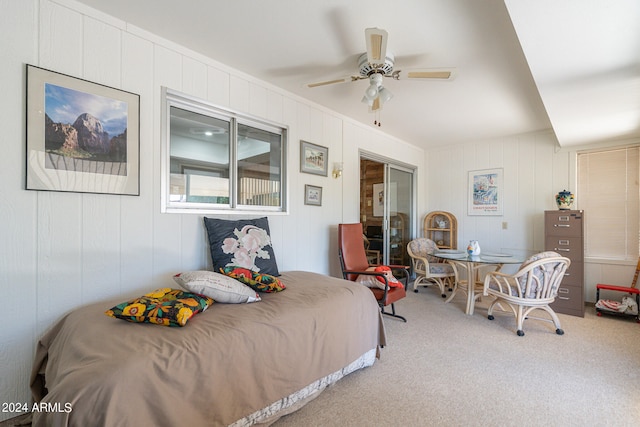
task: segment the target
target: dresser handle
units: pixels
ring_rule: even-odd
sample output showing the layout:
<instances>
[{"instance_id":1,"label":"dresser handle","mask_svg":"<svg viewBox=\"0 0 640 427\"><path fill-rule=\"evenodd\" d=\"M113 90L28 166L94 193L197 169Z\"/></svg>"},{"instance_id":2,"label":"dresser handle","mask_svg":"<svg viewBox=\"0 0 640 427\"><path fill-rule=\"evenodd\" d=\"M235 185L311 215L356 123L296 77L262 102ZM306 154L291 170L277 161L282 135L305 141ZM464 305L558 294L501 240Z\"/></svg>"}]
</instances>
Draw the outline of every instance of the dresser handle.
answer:
<instances>
[{"instance_id":1,"label":"dresser handle","mask_svg":"<svg viewBox=\"0 0 640 427\"><path fill-rule=\"evenodd\" d=\"M569 290L565 288L559 288L558 291L560 293L569 293Z\"/></svg>"},{"instance_id":2,"label":"dresser handle","mask_svg":"<svg viewBox=\"0 0 640 427\"><path fill-rule=\"evenodd\" d=\"M563 300L570 300L570 298L568 297L560 297L559 295L558 299Z\"/></svg>"},{"instance_id":3,"label":"dresser handle","mask_svg":"<svg viewBox=\"0 0 640 427\"><path fill-rule=\"evenodd\" d=\"M568 224L554 224L554 227L564 227L568 228L571 226Z\"/></svg>"},{"instance_id":4,"label":"dresser handle","mask_svg":"<svg viewBox=\"0 0 640 427\"><path fill-rule=\"evenodd\" d=\"M559 245L563 245L566 246L570 245L570 241L568 240L559 240L558 243Z\"/></svg>"},{"instance_id":5,"label":"dresser handle","mask_svg":"<svg viewBox=\"0 0 640 427\"><path fill-rule=\"evenodd\" d=\"M568 252L570 252L570 249L560 248L554 248L555 251Z\"/></svg>"}]
</instances>

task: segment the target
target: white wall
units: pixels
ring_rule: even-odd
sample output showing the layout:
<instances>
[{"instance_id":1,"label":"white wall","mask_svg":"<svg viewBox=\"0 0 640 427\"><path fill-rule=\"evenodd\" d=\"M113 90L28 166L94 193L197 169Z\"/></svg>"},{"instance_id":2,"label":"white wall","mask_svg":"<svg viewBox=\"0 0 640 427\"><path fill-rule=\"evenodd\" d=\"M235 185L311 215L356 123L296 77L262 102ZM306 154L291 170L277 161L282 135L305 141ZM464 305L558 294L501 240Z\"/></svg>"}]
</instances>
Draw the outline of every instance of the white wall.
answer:
<instances>
[{"instance_id":1,"label":"white wall","mask_svg":"<svg viewBox=\"0 0 640 427\"><path fill-rule=\"evenodd\" d=\"M557 209L554 199L556 192L569 187L569 163L566 159L567 153L556 153L556 144L552 132L542 132L534 134L523 135L498 141L489 141L432 150L428 152L428 206L434 210L445 210L453 213L458 218L458 247L465 247L470 239L478 240L483 248L495 250L515 250L534 251L543 249L544 243L543 210L548 209ZM503 168L503 216L471 216L467 215L468 171L495 168ZM507 223L507 229L502 228L503 221Z\"/></svg>"},{"instance_id":2,"label":"white wall","mask_svg":"<svg viewBox=\"0 0 640 427\"><path fill-rule=\"evenodd\" d=\"M569 149L560 149L552 132L545 131L493 141L486 141L430 150L427 154L428 211L440 210L452 212L458 220L458 247L465 247L471 239L478 240L483 249L502 250L525 255L544 250L544 210L557 210L555 195L566 188L576 193L576 150L590 147L576 147ZM503 168L504 197L503 216L469 216L467 212L468 171L494 168ZM610 262L603 260L585 259L585 301L596 302L596 283L630 284L635 268L636 262ZM602 293L601 298L621 299L619 293ZM577 194L575 209L580 209L579 198ZM620 141L621 146L632 141ZM608 147L616 146L613 141ZM507 227L503 230L503 221Z\"/></svg>"},{"instance_id":3,"label":"white wall","mask_svg":"<svg viewBox=\"0 0 640 427\"><path fill-rule=\"evenodd\" d=\"M0 278L5 326L0 329L0 402L30 402L29 377L36 341L60 317L77 306L109 298L129 297L160 286L174 286L171 275L184 270L205 268L210 265L202 214L160 214L160 123L161 85L228 107L286 125L290 129L288 162L290 214L269 216L274 248L280 270L308 270L337 276L339 272L336 243L336 223L358 220L359 196L358 149L375 152L424 169L424 151L385 135L376 129L356 123L165 40L70 0L0 0L0 54L3 60L0 69L0 115L4 127L0 135L2 183L0 187ZM25 191L25 63L140 94L140 196L127 196ZM336 162L344 162L344 176L339 179L299 173L299 143L301 139L329 147L329 168ZM323 206L305 206L303 200L305 183L323 187ZM0 413L0 421L17 414Z\"/></svg>"}]
</instances>

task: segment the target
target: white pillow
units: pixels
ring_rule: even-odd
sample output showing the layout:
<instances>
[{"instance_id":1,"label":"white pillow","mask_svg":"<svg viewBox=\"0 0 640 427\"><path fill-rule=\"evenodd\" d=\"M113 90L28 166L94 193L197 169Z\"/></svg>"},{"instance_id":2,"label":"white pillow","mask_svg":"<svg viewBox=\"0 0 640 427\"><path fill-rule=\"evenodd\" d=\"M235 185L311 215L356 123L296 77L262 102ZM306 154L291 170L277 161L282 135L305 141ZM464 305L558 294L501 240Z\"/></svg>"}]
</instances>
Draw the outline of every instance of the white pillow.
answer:
<instances>
[{"instance_id":1,"label":"white pillow","mask_svg":"<svg viewBox=\"0 0 640 427\"><path fill-rule=\"evenodd\" d=\"M185 289L191 292L209 297L220 303L248 303L261 301L260 296L252 289L248 286L232 278L219 273L204 270L179 273L173 277L176 282Z\"/></svg>"},{"instance_id":2,"label":"white pillow","mask_svg":"<svg viewBox=\"0 0 640 427\"><path fill-rule=\"evenodd\" d=\"M385 284L379 281L376 276L372 275L358 275L355 281L364 285L370 288L376 288L383 289L385 288ZM368 271L374 271L376 267L370 267L365 270Z\"/></svg>"},{"instance_id":3,"label":"white pillow","mask_svg":"<svg viewBox=\"0 0 640 427\"><path fill-rule=\"evenodd\" d=\"M355 281L364 285L370 288L378 288L384 290L386 284L378 279L379 276L360 274L362 275L358 275ZM399 281L392 275L390 269L387 267L385 267L387 270L386 274L390 287L399 287L400 285ZM376 271L377 268L384 267L382 266L373 266L366 269L366 271Z\"/></svg>"}]
</instances>

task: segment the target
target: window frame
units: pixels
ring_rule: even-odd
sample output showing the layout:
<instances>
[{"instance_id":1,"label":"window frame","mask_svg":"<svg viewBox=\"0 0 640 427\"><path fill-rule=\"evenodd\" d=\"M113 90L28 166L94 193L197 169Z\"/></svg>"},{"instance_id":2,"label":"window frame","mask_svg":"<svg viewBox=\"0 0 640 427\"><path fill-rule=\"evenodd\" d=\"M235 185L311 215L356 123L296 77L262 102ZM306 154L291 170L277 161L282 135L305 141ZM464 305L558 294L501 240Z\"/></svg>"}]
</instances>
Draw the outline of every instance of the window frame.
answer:
<instances>
[{"instance_id":1,"label":"window frame","mask_svg":"<svg viewBox=\"0 0 640 427\"><path fill-rule=\"evenodd\" d=\"M284 125L218 106L205 100L173 90L162 86L161 145L161 212L166 213L228 214L289 214L287 161L288 157L288 127ZM170 200L171 160L171 107L229 122L230 126L229 165L229 205L193 202L175 202ZM238 184L238 124L240 124L279 135L281 139L280 160L280 202L280 206L242 205L238 202L239 191Z\"/></svg>"}]
</instances>

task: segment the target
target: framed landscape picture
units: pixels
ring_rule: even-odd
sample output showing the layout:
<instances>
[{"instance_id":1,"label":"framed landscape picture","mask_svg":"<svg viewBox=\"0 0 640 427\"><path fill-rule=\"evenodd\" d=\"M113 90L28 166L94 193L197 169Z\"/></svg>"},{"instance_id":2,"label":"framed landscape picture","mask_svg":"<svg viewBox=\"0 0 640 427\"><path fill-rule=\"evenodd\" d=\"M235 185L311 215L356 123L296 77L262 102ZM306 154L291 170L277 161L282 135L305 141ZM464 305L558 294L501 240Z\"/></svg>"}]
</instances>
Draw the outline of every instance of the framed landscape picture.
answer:
<instances>
[{"instance_id":1,"label":"framed landscape picture","mask_svg":"<svg viewBox=\"0 0 640 427\"><path fill-rule=\"evenodd\" d=\"M62 74L27 64L26 165L26 189L31 190L40 190L128 195L139 195L139 95Z\"/></svg>"},{"instance_id":2,"label":"framed landscape picture","mask_svg":"<svg viewBox=\"0 0 640 427\"><path fill-rule=\"evenodd\" d=\"M503 169L488 169L484 170L469 171L468 215L493 215L498 216L503 215L503 199L504 191L502 182L503 176Z\"/></svg>"},{"instance_id":3,"label":"framed landscape picture","mask_svg":"<svg viewBox=\"0 0 640 427\"><path fill-rule=\"evenodd\" d=\"M301 172L326 176L328 175L328 148L305 141L301 140L300 155L300 168Z\"/></svg>"}]
</instances>

